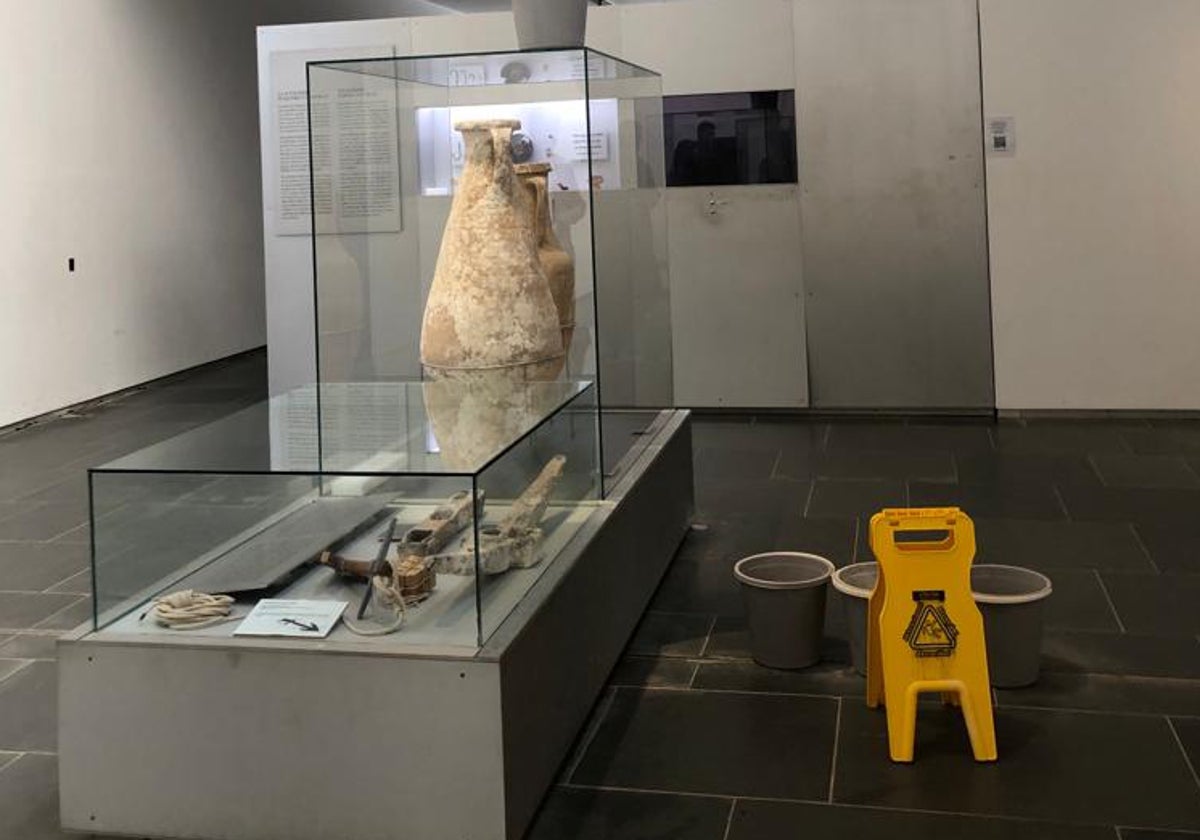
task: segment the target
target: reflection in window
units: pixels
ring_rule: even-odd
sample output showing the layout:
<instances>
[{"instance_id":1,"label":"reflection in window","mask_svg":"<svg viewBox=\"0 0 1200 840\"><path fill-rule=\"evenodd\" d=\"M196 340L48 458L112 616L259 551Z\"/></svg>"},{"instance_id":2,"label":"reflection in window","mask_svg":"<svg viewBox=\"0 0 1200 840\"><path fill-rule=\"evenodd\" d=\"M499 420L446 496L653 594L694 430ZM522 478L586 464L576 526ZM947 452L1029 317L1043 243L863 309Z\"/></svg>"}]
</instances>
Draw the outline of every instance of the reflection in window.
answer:
<instances>
[{"instance_id":1,"label":"reflection in window","mask_svg":"<svg viewBox=\"0 0 1200 840\"><path fill-rule=\"evenodd\" d=\"M797 182L795 101L793 90L673 96L664 97L664 134L668 171L667 186L730 185L776 183L793 183Z\"/></svg>"}]
</instances>

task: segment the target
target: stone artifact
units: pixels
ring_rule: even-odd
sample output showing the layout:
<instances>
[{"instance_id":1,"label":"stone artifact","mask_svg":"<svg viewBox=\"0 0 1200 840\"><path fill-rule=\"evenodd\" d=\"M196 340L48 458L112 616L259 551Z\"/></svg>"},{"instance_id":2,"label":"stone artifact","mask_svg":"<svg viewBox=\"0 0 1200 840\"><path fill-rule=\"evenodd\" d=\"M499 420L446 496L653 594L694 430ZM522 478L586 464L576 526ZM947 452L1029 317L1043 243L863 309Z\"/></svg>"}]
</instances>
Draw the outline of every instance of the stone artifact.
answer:
<instances>
[{"instance_id":1,"label":"stone artifact","mask_svg":"<svg viewBox=\"0 0 1200 840\"><path fill-rule=\"evenodd\" d=\"M466 162L452 203L424 313L420 342L421 362L430 378L499 378L515 382L530 379L553 379L562 368L564 354L557 310L539 260L537 246L527 218L528 199L515 174L511 154L512 132L521 126L519 120L463 121L455 126L464 136Z\"/></svg>"},{"instance_id":2,"label":"stone artifact","mask_svg":"<svg viewBox=\"0 0 1200 840\"><path fill-rule=\"evenodd\" d=\"M575 267L572 259L559 241L554 230L549 197L549 174L552 168L548 163L531 163L515 165L515 170L526 188L531 199L532 225L537 244L539 261L549 286L558 314L565 365L575 327Z\"/></svg>"},{"instance_id":3,"label":"stone artifact","mask_svg":"<svg viewBox=\"0 0 1200 840\"><path fill-rule=\"evenodd\" d=\"M544 535L539 525L549 502L549 495L561 477L566 460L564 455L557 455L548 462L539 475L513 503L507 515L498 523L480 527L478 538L479 572L489 575L499 574L511 568L528 568L536 565L543 559L537 549ZM475 575L476 540L472 538L462 550L433 556L430 561L435 571L457 575Z\"/></svg>"}]
</instances>

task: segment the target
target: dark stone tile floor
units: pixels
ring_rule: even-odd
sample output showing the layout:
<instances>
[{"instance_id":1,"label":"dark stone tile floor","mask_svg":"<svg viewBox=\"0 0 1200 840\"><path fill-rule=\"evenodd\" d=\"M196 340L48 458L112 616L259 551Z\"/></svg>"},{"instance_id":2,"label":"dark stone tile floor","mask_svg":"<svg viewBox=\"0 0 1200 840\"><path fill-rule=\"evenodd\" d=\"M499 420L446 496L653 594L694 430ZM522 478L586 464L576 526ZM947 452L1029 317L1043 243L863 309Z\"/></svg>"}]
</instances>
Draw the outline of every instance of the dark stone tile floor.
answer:
<instances>
[{"instance_id":1,"label":"dark stone tile floor","mask_svg":"<svg viewBox=\"0 0 1200 840\"><path fill-rule=\"evenodd\" d=\"M90 559L86 470L265 399L267 386L265 353L257 352L205 367L33 426L0 432L0 838L7 840L55 840L88 836L63 833L58 826L56 741L57 721L56 637L88 619L91 612Z\"/></svg>"},{"instance_id":2,"label":"dark stone tile floor","mask_svg":"<svg viewBox=\"0 0 1200 840\"><path fill-rule=\"evenodd\" d=\"M1158 840L1200 836L1200 609L1200 421L975 422L747 419L698 418L695 426L697 527L688 534L530 833L531 840L626 838L689 840L952 837ZM840 566L870 558L864 522L881 505L961 503L977 519L980 561L1030 566L1054 578L1057 592L1047 614L1042 679L1030 689L997 691L996 717L1001 760L992 766L973 763L959 719L933 702L920 712L916 763L900 767L887 761L884 718L863 705L864 681L849 667L841 603L828 598L823 663L796 673L766 669L753 662L731 566L740 556L773 549L816 551ZM55 737L55 638L90 611L85 469L243 407L265 396L265 358L259 353L190 373L72 417L0 435L0 837L27 840L68 837L57 828Z\"/></svg>"},{"instance_id":3,"label":"dark stone tile floor","mask_svg":"<svg viewBox=\"0 0 1200 840\"><path fill-rule=\"evenodd\" d=\"M1200 524L1200 422L1083 421L971 422L697 418L695 425L697 524L678 551L578 748L580 753L551 794L530 837L721 838L725 840L945 837L1160 840L1200 836ZM793 673L754 664L731 566L741 556L779 548L821 553L839 566L872 558L866 543L866 517L884 505L959 504L977 519L978 561L1035 567L1053 579L1056 591L1047 609L1042 678L1028 689L997 691L996 720L1001 760L992 766L974 763L959 716L931 702L920 713L915 764L901 767L888 761L884 717L864 706L864 680L849 667L840 597L830 593L825 624L825 662Z\"/></svg>"}]
</instances>

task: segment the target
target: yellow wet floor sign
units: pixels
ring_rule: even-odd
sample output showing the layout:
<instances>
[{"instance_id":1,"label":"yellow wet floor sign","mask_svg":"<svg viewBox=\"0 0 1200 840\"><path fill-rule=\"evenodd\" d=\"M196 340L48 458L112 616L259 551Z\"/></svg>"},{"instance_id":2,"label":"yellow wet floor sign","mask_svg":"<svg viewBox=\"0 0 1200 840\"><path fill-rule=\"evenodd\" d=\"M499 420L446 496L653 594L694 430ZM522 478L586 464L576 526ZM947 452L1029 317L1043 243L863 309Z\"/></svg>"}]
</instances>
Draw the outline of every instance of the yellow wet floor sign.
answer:
<instances>
[{"instance_id":1,"label":"yellow wet floor sign","mask_svg":"<svg viewBox=\"0 0 1200 840\"><path fill-rule=\"evenodd\" d=\"M868 623L868 672L867 705L886 706L890 754L893 761L908 762L913 760L918 695L938 691L946 702L960 706L977 761L995 761L997 755L982 617L971 594L970 569L975 552L974 526L968 515L956 508L928 508L920 509L887 509L871 517L870 543L880 568L878 582L871 596Z\"/></svg>"}]
</instances>

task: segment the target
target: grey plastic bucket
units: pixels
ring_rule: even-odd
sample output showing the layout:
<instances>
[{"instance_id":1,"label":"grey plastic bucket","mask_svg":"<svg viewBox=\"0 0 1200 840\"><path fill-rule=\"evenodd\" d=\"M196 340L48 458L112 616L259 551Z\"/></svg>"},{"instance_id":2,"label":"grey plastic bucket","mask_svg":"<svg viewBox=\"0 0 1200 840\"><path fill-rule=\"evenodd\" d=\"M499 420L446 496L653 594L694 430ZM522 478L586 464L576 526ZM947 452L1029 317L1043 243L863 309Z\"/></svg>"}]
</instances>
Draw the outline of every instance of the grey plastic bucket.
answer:
<instances>
[{"instance_id":1,"label":"grey plastic bucket","mask_svg":"<svg viewBox=\"0 0 1200 840\"><path fill-rule=\"evenodd\" d=\"M734 576L740 585L750 633L752 657L759 663L772 668L793 669L806 667L818 662L824 615L826 584L835 567L830 561L817 555L794 552L772 552L745 557L734 565Z\"/></svg>"},{"instance_id":2,"label":"grey plastic bucket","mask_svg":"<svg viewBox=\"0 0 1200 840\"><path fill-rule=\"evenodd\" d=\"M984 620L990 683L997 688L1015 688L1030 685L1037 681L1040 664L1045 600L1052 592L1052 580L1037 572L1014 566L983 564L971 568L971 588Z\"/></svg>"},{"instance_id":3,"label":"grey plastic bucket","mask_svg":"<svg viewBox=\"0 0 1200 840\"><path fill-rule=\"evenodd\" d=\"M848 626L847 632L852 664L855 670L862 676L866 676L867 670L866 642L869 606L869 600L877 581L879 568L876 562L854 564L840 569L833 573L831 584L840 593Z\"/></svg>"}]
</instances>

